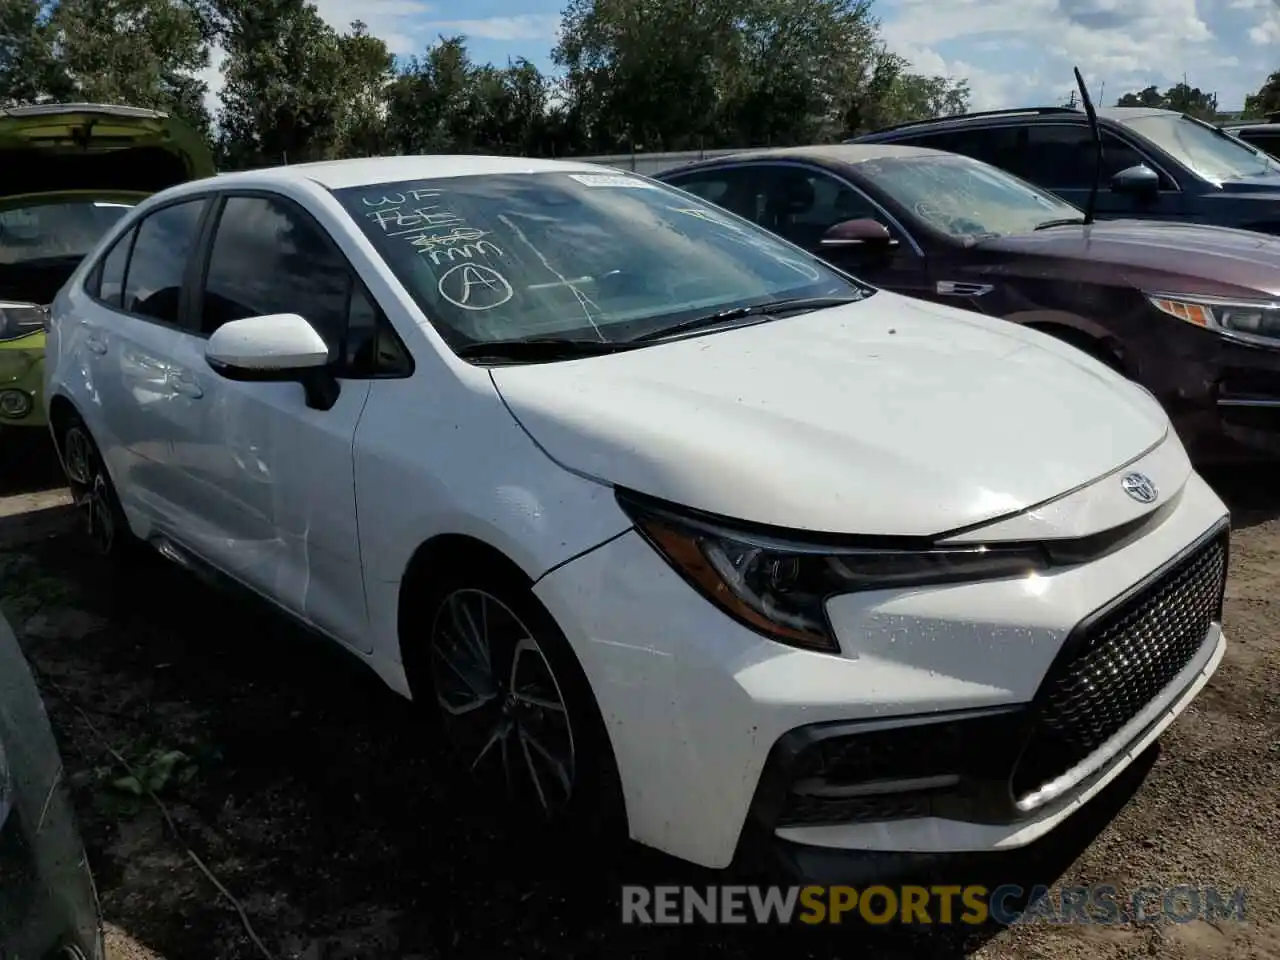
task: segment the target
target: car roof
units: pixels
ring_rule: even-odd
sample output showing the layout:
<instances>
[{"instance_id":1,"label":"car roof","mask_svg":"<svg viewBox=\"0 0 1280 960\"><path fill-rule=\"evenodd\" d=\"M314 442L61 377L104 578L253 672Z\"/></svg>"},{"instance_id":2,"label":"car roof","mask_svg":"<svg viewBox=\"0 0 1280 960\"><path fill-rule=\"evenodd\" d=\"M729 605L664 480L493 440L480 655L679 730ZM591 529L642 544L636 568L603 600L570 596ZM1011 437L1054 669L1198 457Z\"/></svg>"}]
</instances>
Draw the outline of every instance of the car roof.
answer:
<instances>
[{"instance_id":1,"label":"car roof","mask_svg":"<svg viewBox=\"0 0 1280 960\"><path fill-rule=\"evenodd\" d=\"M846 143L831 145L821 145L751 150L689 163L665 170L656 175L659 179L665 176L705 167L731 165L740 162L753 162L765 159L770 160L789 159L808 160L823 164L840 164L849 165L877 159L920 157L941 155L954 156L944 151L929 148L888 143Z\"/></svg>"},{"instance_id":2,"label":"car roof","mask_svg":"<svg viewBox=\"0 0 1280 960\"><path fill-rule=\"evenodd\" d=\"M976 123L1012 120L1049 123L1064 118L1085 119L1086 115L1082 108L1069 106L1038 106L977 112L915 121L873 131L865 136L873 139L903 131L945 130L961 128ZM1149 107L1100 107L1095 110L1099 119L1122 123L1128 120L1152 116L1181 116L1178 111Z\"/></svg>"},{"instance_id":3,"label":"car roof","mask_svg":"<svg viewBox=\"0 0 1280 960\"><path fill-rule=\"evenodd\" d=\"M402 181L470 176L550 172L592 172L605 174L621 172L594 163L525 158L476 155L413 155L325 161L224 173L217 177L218 187L253 184L310 181L332 190Z\"/></svg>"}]
</instances>

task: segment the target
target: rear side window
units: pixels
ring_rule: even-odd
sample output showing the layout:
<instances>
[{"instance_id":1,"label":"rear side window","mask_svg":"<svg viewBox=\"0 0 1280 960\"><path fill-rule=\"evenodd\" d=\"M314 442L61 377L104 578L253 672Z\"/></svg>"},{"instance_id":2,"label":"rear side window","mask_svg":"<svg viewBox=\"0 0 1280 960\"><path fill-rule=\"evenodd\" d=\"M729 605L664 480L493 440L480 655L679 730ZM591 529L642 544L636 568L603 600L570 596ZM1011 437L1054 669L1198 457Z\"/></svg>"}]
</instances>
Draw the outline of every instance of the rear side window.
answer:
<instances>
[{"instance_id":1,"label":"rear side window","mask_svg":"<svg viewBox=\"0 0 1280 960\"><path fill-rule=\"evenodd\" d=\"M1096 167L1096 149L1089 127L1077 125L1045 125L1028 127L1025 150L1012 166L1005 169L1032 182L1048 188L1089 189L1094 182ZM1102 130L1103 155L1103 184L1117 172L1145 162L1143 157L1131 146L1108 131Z\"/></svg>"},{"instance_id":2,"label":"rear side window","mask_svg":"<svg viewBox=\"0 0 1280 960\"><path fill-rule=\"evenodd\" d=\"M179 321L179 306L184 277L191 252L195 245L205 201L201 199L174 204L160 209L144 218L138 226L124 281L122 306L125 311L162 322L176 325Z\"/></svg>"},{"instance_id":3,"label":"rear side window","mask_svg":"<svg viewBox=\"0 0 1280 960\"><path fill-rule=\"evenodd\" d=\"M117 308L121 307L125 273L135 231L130 229L118 239L99 263L92 276L88 285L88 292L103 303Z\"/></svg>"}]
</instances>

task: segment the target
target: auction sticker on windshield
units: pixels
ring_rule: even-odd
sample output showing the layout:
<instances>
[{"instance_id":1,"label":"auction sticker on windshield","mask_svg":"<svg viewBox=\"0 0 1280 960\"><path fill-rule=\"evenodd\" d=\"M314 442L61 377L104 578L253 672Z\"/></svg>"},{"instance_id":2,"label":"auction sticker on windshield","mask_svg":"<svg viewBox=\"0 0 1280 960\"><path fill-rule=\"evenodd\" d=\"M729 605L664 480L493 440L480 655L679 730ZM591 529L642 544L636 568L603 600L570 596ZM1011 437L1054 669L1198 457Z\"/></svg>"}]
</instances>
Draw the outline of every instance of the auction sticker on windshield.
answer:
<instances>
[{"instance_id":1,"label":"auction sticker on windshield","mask_svg":"<svg viewBox=\"0 0 1280 960\"><path fill-rule=\"evenodd\" d=\"M602 187L616 187L646 189L658 189L655 185L641 179L619 174L569 174L572 179L587 186Z\"/></svg>"}]
</instances>

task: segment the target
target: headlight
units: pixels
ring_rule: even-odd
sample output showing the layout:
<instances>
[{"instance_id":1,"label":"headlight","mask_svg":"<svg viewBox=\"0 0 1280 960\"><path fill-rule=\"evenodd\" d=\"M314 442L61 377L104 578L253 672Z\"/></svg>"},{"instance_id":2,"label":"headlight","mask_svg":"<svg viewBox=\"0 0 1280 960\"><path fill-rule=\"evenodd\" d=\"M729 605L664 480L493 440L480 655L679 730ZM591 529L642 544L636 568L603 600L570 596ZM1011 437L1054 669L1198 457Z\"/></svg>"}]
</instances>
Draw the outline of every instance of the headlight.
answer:
<instances>
[{"instance_id":1,"label":"headlight","mask_svg":"<svg viewBox=\"0 0 1280 960\"><path fill-rule=\"evenodd\" d=\"M827 599L846 593L1026 576L1049 567L1048 554L1036 544L907 548L841 544L831 538L802 542L735 529L721 521L689 514L629 493L618 492L618 501L645 537L687 581L737 621L770 638L793 646L827 652L840 651L826 614Z\"/></svg>"},{"instance_id":2,"label":"headlight","mask_svg":"<svg viewBox=\"0 0 1280 960\"><path fill-rule=\"evenodd\" d=\"M1237 339L1271 345L1280 345L1280 302L1264 301L1233 300L1209 297L1199 297L1192 299L1161 294L1147 294L1149 302L1162 312L1197 326L1212 330Z\"/></svg>"},{"instance_id":3,"label":"headlight","mask_svg":"<svg viewBox=\"0 0 1280 960\"><path fill-rule=\"evenodd\" d=\"M0 341L13 340L39 331L46 328L47 308L36 304L0 301Z\"/></svg>"},{"instance_id":4,"label":"headlight","mask_svg":"<svg viewBox=\"0 0 1280 960\"><path fill-rule=\"evenodd\" d=\"M0 390L0 418L16 420L26 417L31 411L34 405L33 397L22 390L12 389Z\"/></svg>"}]
</instances>

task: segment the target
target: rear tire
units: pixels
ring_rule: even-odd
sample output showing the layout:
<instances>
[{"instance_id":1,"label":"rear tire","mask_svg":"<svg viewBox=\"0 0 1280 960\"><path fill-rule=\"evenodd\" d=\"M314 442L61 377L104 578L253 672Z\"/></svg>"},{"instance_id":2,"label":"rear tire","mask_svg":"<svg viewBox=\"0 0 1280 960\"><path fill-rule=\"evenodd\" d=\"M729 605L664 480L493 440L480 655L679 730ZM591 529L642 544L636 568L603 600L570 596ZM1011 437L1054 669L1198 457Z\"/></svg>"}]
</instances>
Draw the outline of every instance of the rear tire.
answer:
<instances>
[{"instance_id":1,"label":"rear tire","mask_svg":"<svg viewBox=\"0 0 1280 960\"><path fill-rule=\"evenodd\" d=\"M58 452L74 502L84 516L85 528L95 552L104 558L115 560L131 558L136 552L139 542L134 536L98 447L84 421L75 412L67 415L57 431Z\"/></svg>"},{"instance_id":2,"label":"rear tire","mask_svg":"<svg viewBox=\"0 0 1280 960\"><path fill-rule=\"evenodd\" d=\"M481 574L466 568L445 576L409 617L410 629L419 634L408 638L406 646L417 644L408 666L413 695L436 719L464 784L469 784L479 805L493 801L501 819L555 834L585 832L600 840L618 839L625 819L616 764L600 710L581 666L555 621L516 573L490 569Z\"/></svg>"}]
</instances>

